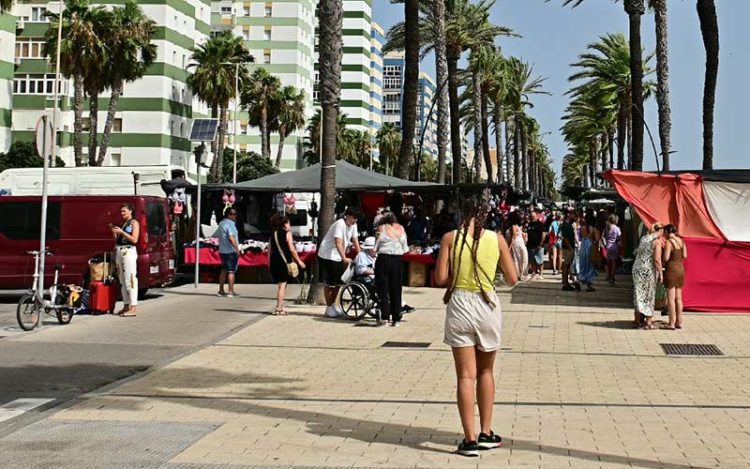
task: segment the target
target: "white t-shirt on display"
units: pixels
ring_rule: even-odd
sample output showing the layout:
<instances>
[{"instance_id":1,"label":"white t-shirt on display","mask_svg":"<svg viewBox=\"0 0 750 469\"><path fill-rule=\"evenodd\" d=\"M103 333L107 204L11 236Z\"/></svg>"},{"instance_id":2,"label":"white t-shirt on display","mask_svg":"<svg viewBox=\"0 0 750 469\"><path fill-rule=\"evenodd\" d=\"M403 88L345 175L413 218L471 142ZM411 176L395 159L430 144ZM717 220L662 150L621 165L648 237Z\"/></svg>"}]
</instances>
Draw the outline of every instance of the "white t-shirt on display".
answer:
<instances>
[{"instance_id":1,"label":"white t-shirt on display","mask_svg":"<svg viewBox=\"0 0 750 469\"><path fill-rule=\"evenodd\" d=\"M339 262L343 261L336 247L335 238L342 239L345 252L352 243L351 240L357 238L357 225L347 226L344 219L339 219L330 227L319 248L318 253L319 257L333 261Z\"/></svg>"}]
</instances>

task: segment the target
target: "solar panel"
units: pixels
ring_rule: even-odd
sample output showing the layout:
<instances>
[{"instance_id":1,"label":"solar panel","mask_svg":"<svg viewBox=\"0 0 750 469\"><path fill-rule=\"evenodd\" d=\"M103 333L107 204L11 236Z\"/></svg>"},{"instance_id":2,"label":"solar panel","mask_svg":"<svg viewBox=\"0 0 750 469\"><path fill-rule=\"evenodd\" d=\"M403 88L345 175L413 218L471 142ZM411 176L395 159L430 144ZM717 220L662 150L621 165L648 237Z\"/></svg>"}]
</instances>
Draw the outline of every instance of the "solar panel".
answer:
<instances>
[{"instance_id":1,"label":"solar panel","mask_svg":"<svg viewBox=\"0 0 750 469\"><path fill-rule=\"evenodd\" d=\"M199 142L209 142L213 141L216 135L218 126L218 119L195 119L192 126L189 140Z\"/></svg>"}]
</instances>

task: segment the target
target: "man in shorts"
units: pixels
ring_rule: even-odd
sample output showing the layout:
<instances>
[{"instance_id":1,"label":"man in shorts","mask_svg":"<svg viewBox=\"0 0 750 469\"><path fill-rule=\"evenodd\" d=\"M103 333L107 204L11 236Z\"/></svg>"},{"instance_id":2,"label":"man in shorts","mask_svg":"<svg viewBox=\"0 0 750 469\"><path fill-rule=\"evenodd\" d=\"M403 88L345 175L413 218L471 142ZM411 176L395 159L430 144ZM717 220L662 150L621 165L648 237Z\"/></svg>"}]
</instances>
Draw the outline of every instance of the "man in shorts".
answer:
<instances>
[{"instance_id":1,"label":"man in shorts","mask_svg":"<svg viewBox=\"0 0 750 469\"><path fill-rule=\"evenodd\" d=\"M575 211L570 211L566 216L564 221L560 227L560 234L562 241L562 291L571 291L580 290L580 284L576 282L575 287L570 285L569 279L571 271L571 266L574 260L575 256L576 239L573 224L576 218Z\"/></svg>"},{"instance_id":2,"label":"man in shorts","mask_svg":"<svg viewBox=\"0 0 750 469\"><path fill-rule=\"evenodd\" d=\"M326 317L338 317L344 314L335 304L342 283L341 276L352 261L346 255L347 249L353 245L357 255L360 251L360 246L358 241L357 222L359 216L357 212L351 209L347 209L343 217L332 224L322 241L318 250L319 280L324 283L324 294L327 307L325 313Z\"/></svg>"},{"instance_id":3,"label":"man in shorts","mask_svg":"<svg viewBox=\"0 0 750 469\"><path fill-rule=\"evenodd\" d=\"M238 231L236 225L237 213L234 208L229 208L225 213L225 217L219 225L217 232L219 243L219 251L222 262L222 267L219 279L219 289L217 296L233 297L237 295L234 290L235 276L238 265L240 249L238 243ZM224 283L228 283L228 292L224 292Z\"/></svg>"}]
</instances>

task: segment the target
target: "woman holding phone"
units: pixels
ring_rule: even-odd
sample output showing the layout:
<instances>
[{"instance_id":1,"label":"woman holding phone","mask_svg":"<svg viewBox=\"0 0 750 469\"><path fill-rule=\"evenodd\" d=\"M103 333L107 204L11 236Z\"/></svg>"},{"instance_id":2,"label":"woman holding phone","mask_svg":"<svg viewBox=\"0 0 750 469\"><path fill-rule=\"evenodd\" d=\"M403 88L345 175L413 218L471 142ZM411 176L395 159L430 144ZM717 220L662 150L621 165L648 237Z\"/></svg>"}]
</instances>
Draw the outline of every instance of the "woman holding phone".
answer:
<instances>
[{"instance_id":1,"label":"woman holding phone","mask_svg":"<svg viewBox=\"0 0 750 469\"><path fill-rule=\"evenodd\" d=\"M116 262L119 281L121 285L121 292L124 305L118 314L122 317L135 317L138 298L137 260L138 256L136 247L140 234L140 225L133 217L133 206L128 203L123 203L120 210L123 221L121 228L110 224L110 228L115 239L116 247Z\"/></svg>"}]
</instances>

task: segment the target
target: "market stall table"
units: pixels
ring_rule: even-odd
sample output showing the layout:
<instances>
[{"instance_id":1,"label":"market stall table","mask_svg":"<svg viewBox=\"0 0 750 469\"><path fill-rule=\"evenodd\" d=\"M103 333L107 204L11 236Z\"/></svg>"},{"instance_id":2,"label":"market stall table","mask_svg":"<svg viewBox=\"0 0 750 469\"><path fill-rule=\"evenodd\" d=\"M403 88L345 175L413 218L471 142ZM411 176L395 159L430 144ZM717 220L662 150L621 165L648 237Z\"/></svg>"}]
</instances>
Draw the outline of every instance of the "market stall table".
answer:
<instances>
[{"instance_id":1,"label":"market stall table","mask_svg":"<svg viewBox=\"0 0 750 469\"><path fill-rule=\"evenodd\" d=\"M267 251L257 253L252 251L246 251L239 257L239 267L265 267L269 264ZM200 247L200 264L207 266L218 266L222 265L221 259L218 250L210 247ZM184 247L184 263L188 265L195 265L196 251L194 246ZM311 251L298 252L301 260L306 263L315 259L317 253L316 249Z\"/></svg>"},{"instance_id":2,"label":"market stall table","mask_svg":"<svg viewBox=\"0 0 750 469\"><path fill-rule=\"evenodd\" d=\"M432 276L430 273L434 264L436 264L436 259L432 254L412 253L403 254L402 260L408 264L407 271L407 285L411 287L433 286Z\"/></svg>"}]
</instances>

